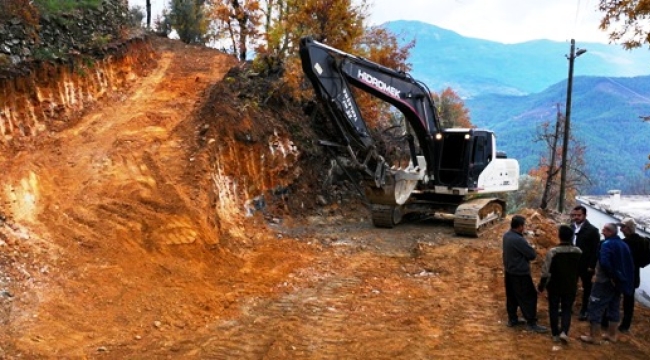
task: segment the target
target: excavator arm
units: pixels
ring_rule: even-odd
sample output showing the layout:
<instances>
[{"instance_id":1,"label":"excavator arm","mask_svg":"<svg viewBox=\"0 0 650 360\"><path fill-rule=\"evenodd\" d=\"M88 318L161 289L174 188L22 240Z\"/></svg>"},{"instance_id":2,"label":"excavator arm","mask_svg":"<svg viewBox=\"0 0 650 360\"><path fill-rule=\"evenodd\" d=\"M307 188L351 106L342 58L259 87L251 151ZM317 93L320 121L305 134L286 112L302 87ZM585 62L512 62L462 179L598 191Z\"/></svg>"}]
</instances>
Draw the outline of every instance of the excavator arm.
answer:
<instances>
[{"instance_id":1,"label":"excavator arm","mask_svg":"<svg viewBox=\"0 0 650 360\"><path fill-rule=\"evenodd\" d=\"M343 146L350 146L369 154L383 166L388 166L380 155L376 153L374 140L370 136L368 127L362 116L351 90L350 85L368 93L392 105L402 112L417 138L420 149L415 149L414 140L409 141L411 164L412 168L426 169L435 169L436 159L436 139L440 139L441 129L435 106L425 85L415 80L408 74L391 69L363 58L340 51L307 37L300 40L300 52L303 70L311 82L319 99L327 110L332 121L336 124ZM397 177L404 176L408 177L413 171L402 171ZM426 162L421 165L417 155L419 151ZM430 179L434 177L433 170L426 172ZM386 172L368 169L369 173L384 173ZM377 187L383 185L378 182Z\"/></svg>"}]
</instances>

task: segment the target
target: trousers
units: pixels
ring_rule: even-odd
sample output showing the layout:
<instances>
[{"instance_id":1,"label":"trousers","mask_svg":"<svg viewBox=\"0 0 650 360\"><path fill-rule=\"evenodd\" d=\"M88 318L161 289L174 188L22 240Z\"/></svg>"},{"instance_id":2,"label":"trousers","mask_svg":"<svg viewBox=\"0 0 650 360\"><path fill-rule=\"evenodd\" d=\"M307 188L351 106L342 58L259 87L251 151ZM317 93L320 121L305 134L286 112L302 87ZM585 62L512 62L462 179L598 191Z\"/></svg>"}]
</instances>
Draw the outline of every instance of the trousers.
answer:
<instances>
[{"instance_id":1,"label":"trousers","mask_svg":"<svg viewBox=\"0 0 650 360\"><path fill-rule=\"evenodd\" d=\"M537 292L531 276L530 274L524 275L514 275L506 272L505 275L506 301L506 308L509 320L514 321L518 320L517 310L521 309L522 314L529 325L537 325Z\"/></svg>"}]
</instances>

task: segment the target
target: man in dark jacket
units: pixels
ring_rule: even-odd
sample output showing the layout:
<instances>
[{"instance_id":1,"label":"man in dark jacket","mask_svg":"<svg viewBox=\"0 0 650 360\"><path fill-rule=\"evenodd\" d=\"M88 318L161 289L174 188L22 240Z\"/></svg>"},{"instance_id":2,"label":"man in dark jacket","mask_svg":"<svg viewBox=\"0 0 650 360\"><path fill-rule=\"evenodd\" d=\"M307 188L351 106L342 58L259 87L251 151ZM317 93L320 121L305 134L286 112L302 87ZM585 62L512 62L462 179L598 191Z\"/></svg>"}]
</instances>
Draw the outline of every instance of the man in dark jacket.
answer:
<instances>
[{"instance_id":1,"label":"man in dark jacket","mask_svg":"<svg viewBox=\"0 0 650 360\"><path fill-rule=\"evenodd\" d=\"M578 263L582 253L580 249L572 244L574 233L573 229L567 225L560 225L558 232L558 236L560 240L559 246L551 248L547 253L542 269L542 274L537 288L540 293L547 289L548 293L549 314L552 337L555 342L561 341L566 344L570 341L568 335L571 323L571 312L577 291ZM560 307L562 311L561 330L558 326L558 316Z\"/></svg>"},{"instance_id":2,"label":"man in dark jacket","mask_svg":"<svg viewBox=\"0 0 650 360\"><path fill-rule=\"evenodd\" d=\"M634 297L635 289L639 287L640 283L640 269L642 261L640 258L644 251L644 240L640 235L636 233L636 222L631 218L626 218L616 225L619 225L621 232L626 236L623 240L628 246L632 255L634 266L634 287L631 294L624 294L623 299L623 315L622 320L618 329L620 332L627 333L629 330L632 320L634 309L635 300Z\"/></svg>"},{"instance_id":3,"label":"man in dark jacket","mask_svg":"<svg viewBox=\"0 0 650 360\"><path fill-rule=\"evenodd\" d=\"M528 242L524 239L523 235L525 224L525 217L518 215L512 217L510 230L503 235L503 258L505 279L506 301L506 308L508 316L508 326L512 327L519 324L517 309L520 308L523 315L526 320L528 330L536 332L547 332L546 328L537 324L537 292L531 276L530 265L530 261L534 260L537 256L536 252Z\"/></svg>"},{"instance_id":4,"label":"man in dark jacket","mask_svg":"<svg viewBox=\"0 0 650 360\"><path fill-rule=\"evenodd\" d=\"M572 223L571 227L573 228L575 235L575 239L574 244L581 249L582 253L578 266L579 275L583 290L581 308L578 319L585 322L587 318L589 299L592 287L592 278L594 274L598 255L598 251L600 240L598 229L586 220L587 210L584 206L580 205L574 208L570 213Z\"/></svg>"},{"instance_id":5,"label":"man in dark jacket","mask_svg":"<svg viewBox=\"0 0 650 360\"><path fill-rule=\"evenodd\" d=\"M632 256L628 247L619 237L617 225L613 223L604 224L602 233L605 238L600 247L594 285L591 292L589 308L590 334L581 336L581 340L588 343L596 343L602 319L605 313L610 322L606 333L603 337L612 342L617 341L617 329L620 319L620 306L621 294L631 295L634 289L634 266Z\"/></svg>"}]
</instances>

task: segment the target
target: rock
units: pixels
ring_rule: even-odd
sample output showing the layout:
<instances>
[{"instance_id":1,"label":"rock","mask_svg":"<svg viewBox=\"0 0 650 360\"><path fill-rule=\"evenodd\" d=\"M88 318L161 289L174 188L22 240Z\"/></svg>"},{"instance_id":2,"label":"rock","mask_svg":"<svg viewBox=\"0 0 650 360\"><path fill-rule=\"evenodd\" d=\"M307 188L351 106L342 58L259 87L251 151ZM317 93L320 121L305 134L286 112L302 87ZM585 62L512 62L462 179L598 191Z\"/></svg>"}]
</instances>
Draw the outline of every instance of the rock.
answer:
<instances>
[{"instance_id":1,"label":"rock","mask_svg":"<svg viewBox=\"0 0 650 360\"><path fill-rule=\"evenodd\" d=\"M328 203L324 196L320 195L318 195L316 199L317 203L322 206L324 206Z\"/></svg>"}]
</instances>

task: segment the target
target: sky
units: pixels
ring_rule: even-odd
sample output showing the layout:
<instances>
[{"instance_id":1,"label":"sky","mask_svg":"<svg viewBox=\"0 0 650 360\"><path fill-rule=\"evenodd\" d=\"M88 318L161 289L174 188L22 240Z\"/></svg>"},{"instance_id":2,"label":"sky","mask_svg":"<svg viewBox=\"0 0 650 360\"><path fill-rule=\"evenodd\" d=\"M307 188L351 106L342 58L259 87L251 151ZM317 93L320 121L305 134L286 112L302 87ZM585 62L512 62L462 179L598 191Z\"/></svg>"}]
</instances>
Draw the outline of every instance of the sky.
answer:
<instances>
[{"instance_id":1,"label":"sky","mask_svg":"<svg viewBox=\"0 0 650 360\"><path fill-rule=\"evenodd\" d=\"M597 28L603 13L597 12L598 0L367 0L370 4L370 25L379 25L385 22L399 20L418 20L456 32L463 36L495 41L509 44L541 39L560 41L567 41L573 38L577 43L584 42L608 43L608 35ZM151 0L154 20L168 4L170 0ZM146 0L129 0L129 6L140 6L144 9Z\"/></svg>"},{"instance_id":2,"label":"sky","mask_svg":"<svg viewBox=\"0 0 650 360\"><path fill-rule=\"evenodd\" d=\"M608 43L607 33L598 29L602 14L597 9L599 0L371 0L371 22L376 25L395 20L417 20L432 24L458 33L463 36L495 41L509 44L541 39L560 41L574 39L578 42L591 42Z\"/></svg>"}]
</instances>

